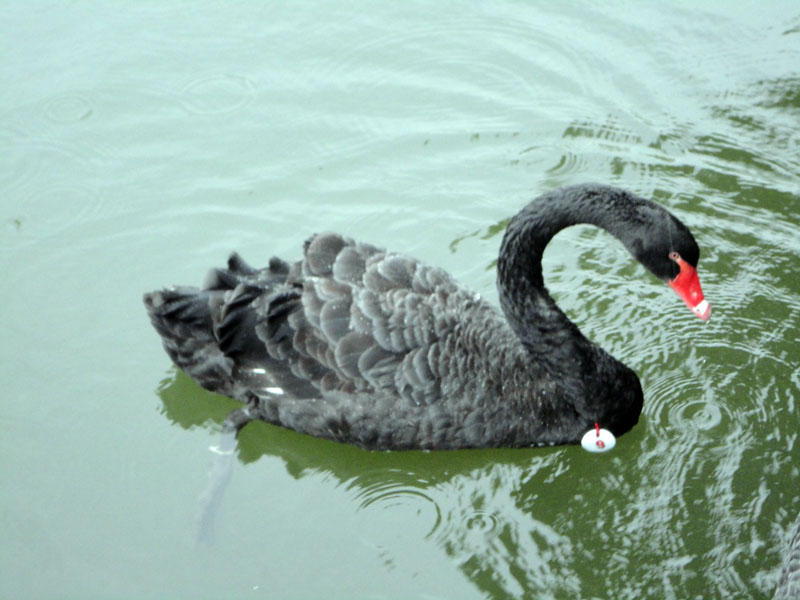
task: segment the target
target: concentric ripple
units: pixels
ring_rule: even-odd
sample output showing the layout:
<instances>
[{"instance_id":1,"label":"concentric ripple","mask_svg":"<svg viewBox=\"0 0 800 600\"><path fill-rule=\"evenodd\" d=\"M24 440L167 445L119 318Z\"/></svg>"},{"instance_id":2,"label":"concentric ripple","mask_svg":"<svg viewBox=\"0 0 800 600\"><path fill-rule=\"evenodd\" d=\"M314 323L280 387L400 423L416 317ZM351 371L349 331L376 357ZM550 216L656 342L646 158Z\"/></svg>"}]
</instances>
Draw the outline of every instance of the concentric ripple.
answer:
<instances>
[{"instance_id":1,"label":"concentric ripple","mask_svg":"<svg viewBox=\"0 0 800 600\"><path fill-rule=\"evenodd\" d=\"M392 471L395 476L385 474L372 482L365 483L361 477L357 485L358 492L355 497L360 509L377 509L395 511L399 509L412 510L417 516L430 522L427 532L426 537L432 535L438 528L442 520L441 509L437 503L425 489L427 482L422 481L416 482L408 481L408 474ZM351 487L357 484L352 482Z\"/></svg>"},{"instance_id":2,"label":"concentric ripple","mask_svg":"<svg viewBox=\"0 0 800 600\"><path fill-rule=\"evenodd\" d=\"M185 86L180 94L181 101L186 110L191 113L202 115L230 113L242 108L251 102L255 93L255 85L252 80L244 76L228 74L221 74L197 79Z\"/></svg>"},{"instance_id":3,"label":"concentric ripple","mask_svg":"<svg viewBox=\"0 0 800 600\"><path fill-rule=\"evenodd\" d=\"M701 399L685 401L671 405L669 412L669 422L681 430L694 429L692 430L707 431L721 424L726 412L716 401Z\"/></svg>"},{"instance_id":4,"label":"concentric ripple","mask_svg":"<svg viewBox=\"0 0 800 600\"><path fill-rule=\"evenodd\" d=\"M86 96L76 93L70 93L57 96L48 101L44 110L45 117L50 121L54 123L70 123L85 120L91 117L94 112L94 107L91 101Z\"/></svg>"},{"instance_id":5,"label":"concentric ripple","mask_svg":"<svg viewBox=\"0 0 800 600\"><path fill-rule=\"evenodd\" d=\"M499 526L499 521L497 515L491 512L483 510L477 510L466 519L465 525L468 530L479 533L489 534L497 530Z\"/></svg>"}]
</instances>

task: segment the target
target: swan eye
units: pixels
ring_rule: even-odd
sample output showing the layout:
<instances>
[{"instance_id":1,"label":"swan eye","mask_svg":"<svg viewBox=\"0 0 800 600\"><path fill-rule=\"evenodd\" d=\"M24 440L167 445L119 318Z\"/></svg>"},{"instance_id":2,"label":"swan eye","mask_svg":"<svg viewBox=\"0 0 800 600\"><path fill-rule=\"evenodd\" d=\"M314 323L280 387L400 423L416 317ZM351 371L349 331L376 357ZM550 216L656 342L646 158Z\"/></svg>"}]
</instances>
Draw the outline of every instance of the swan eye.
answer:
<instances>
[{"instance_id":1,"label":"swan eye","mask_svg":"<svg viewBox=\"0 0 800 600\"><path fill-rule=\"evenodd\" d=\"M677 262L681 259L680 254L674 251L671 251L668 256L672 260L676 262Z\"/></svg>"}]
</instances>

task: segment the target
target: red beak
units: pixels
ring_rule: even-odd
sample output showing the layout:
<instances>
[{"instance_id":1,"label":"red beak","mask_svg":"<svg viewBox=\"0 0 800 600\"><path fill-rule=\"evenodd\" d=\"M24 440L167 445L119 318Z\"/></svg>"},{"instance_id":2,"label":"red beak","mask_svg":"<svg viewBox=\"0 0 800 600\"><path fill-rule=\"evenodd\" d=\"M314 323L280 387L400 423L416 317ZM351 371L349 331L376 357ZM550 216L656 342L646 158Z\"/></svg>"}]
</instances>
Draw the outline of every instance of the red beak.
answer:
<instances>
[{"instance_id":1,"label":"red beak","mask_svg":"<svg viewBox=\"0 0 800 600\"><path fill-rule=\"evenodd\" d=\"M677 253L673 253L670 257L679 265L680 271L676 277L668 282L669 285L695 314L700 318L706 322L711 316L711 306L704 298L696 269L680 257Z\"/></svg>"}]
</instances>

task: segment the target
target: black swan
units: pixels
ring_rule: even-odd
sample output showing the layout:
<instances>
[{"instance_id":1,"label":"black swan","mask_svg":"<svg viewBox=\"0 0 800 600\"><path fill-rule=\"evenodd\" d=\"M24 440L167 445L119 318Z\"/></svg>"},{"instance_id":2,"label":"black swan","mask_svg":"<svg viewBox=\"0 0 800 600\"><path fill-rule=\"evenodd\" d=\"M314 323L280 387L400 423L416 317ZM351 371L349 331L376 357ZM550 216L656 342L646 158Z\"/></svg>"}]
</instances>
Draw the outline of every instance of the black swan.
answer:
<instances>
[{"instance_id":1,"label":"black swan","mask_svg":"<svg viewBox=\"0 0 800 600\"><path fill-rule=\"evenodd\" d=\"M556 189L533 200L510 221L500 248L497 283L502 312L459 284L442 269L333 233L314 234L305 244L303 258L291 264L273 257L265 269L253 269L234 252L226 269L211 270L202 289L181 287L146 294L143 301L171 359L202 387L246 403L228 423L236 429L257 418L312 435L372 449L444 449L474 447L516 447L579 443L583 434L597 423L618 436L630 430L638 421L644 399L637 374L583 336L553 301L542 281L541 259L545 246L558 231L573 224L590 223L612 233L655 276L668 283L698 316L707 320L711 310L702 293L696 271L700 251L689 229L660 205L609 186L581 185Z\"/></svg>"}]
</instances>

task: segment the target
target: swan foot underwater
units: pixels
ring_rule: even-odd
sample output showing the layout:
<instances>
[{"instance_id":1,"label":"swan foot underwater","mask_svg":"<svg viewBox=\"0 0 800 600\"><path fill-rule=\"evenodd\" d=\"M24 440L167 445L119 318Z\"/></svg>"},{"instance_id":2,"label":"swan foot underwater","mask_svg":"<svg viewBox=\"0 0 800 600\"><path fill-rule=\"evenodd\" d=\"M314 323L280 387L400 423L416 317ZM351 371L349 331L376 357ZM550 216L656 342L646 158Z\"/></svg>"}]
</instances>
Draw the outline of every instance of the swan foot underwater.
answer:
<instances>
[{"instance_id":1,"label":"swan foot underwater","mask_svg":"<svg viewBox=\"0 0 800 600\"><path fill-rule=\"evenodd\" d=\"M500 310L456 282L447 272L409 257L332 233L320 233L305 241L302 259L291 263L273 257L266 268L254 269L233 253L226 268L211 270L202 288L178 287L144 294L146 309L172 361L202 387L246 403L226 420L224 430L235 432L252 420L259 419L311 435L371 449L448 449L476 447L522 447L580 443L585 432L602 427L618 437L637 424L644 399L637 374L586 338L558 307L543 283L541 260L545 246L558 231L575 224L592 224L612 233L647 270L669 285L697 316L706 321L712 311L702 292L697 273L699 249L688 227L658 204L613 187L589 184L557 188L531 201L508 223L496 268Z\"/></svg>"}]
</instances>

